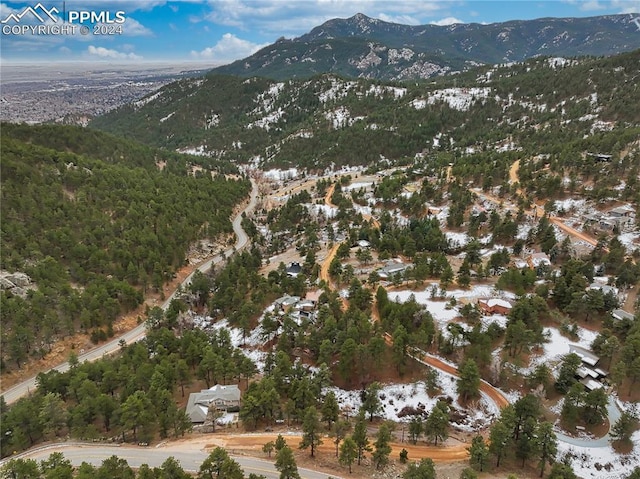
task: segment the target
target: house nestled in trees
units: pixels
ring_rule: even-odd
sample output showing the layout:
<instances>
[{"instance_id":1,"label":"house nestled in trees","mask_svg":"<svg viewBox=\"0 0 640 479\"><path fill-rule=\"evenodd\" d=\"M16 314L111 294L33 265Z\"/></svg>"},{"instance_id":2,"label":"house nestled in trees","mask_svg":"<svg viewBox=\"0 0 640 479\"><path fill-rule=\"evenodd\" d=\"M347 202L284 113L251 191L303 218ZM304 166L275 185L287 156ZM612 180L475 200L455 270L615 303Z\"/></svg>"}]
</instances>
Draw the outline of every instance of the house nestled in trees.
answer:
<instances>
[{"instance_id":1,"label":"house nestled in trees","mask_svg":"<svg viewBox=\"0 0 640 479\"><path fill-rule=\"evenodd\" d=\"M530 268L536 269L544 265L550 266L551 262L549 256L543 252L538 253L534 253L530 255L527 259L527 263Z\"/></svg>"},{"instance_id":2,"label":"house nestled in trees","mask_svg":"<svg viewBox=\"0 0 640 479\"><path fill-rule=\"evenodd\" d=\"M506 315L510 312L512 308L512 304L505 300L497 298L492 298L488 299L478 299L478 306L484 313L489 315L496 314Z\"/></svg>"},{"instance_id":3,"label":"house nestled in trees","mask_svg":"<svg viewBox=\"0 0 640 479\"><path fill-rule=\"evenodd\" d=\"M391 262L386 265L378 270L377 271L378 274L381 280L390 280L396 275L403 273L407 269L409 265L401 263L395 262Z\"/></svg>"},{"instance_id":4,"label":"house nestled in trees","mask_svg":"<svg viewBox=\"0 0 640 479\"><path fill-rule=\"evenodd\" d=\"M310 292L304 299L297 296L284 295L284 296L275 300L274 305L274 312L279 315L290 314L294 321L298 322L304 318L314 321L320 292Z\"/></svg>"},{"instance_id":5,"label":"house nestled in trees","mask_svg":"<svg viewBox=\"0 0 640 479\"><path fill-rule=\"evenodd\" d=\"M296 277L300 274L302 270L302 266L297 262L293 262L286 268L286 272L287 276L295 278Z\"/></svg>"},{"instance_id":6,"label":"house nestled in trees","mask_svg":"<svg viewBox=\"0 0 640 479\"><path fill-rule=\"evenodd\" d=\"M614 309L611 314L614 319L619 320L626 320L633 321L635 317L634 316L634 315L621 309Z\"/></svg>"},{"instance_id":7,"label":"house nestled in trees","mask_svg":"<svg viewBox=\"0 0 640 479\"><path fill-rule=\"evenodd\" d=\"M210 407L214 407L219 410L227 412L238 411L240 407L241 393L237 385L220 385L218 384L209 389L204 389L197 393L190 394L186 408L186 413L193 423L204 423Z\"/></svg>"},{"instance_id":8,"label":"house nestled in trees","mask_svg":"<svg viewBox=\"0 0 640 479\"><path fill-rule=\"evenodd\" d=\"M570 345L570 353L576 354L582 361L582 365L576 370L576 378L584 385L586 389L590 391L604 387L603 383L600 381L608 375L605 371L596 367L599 361L599 357L592 352L576 345Z\"/></svg>"}]
</instances>

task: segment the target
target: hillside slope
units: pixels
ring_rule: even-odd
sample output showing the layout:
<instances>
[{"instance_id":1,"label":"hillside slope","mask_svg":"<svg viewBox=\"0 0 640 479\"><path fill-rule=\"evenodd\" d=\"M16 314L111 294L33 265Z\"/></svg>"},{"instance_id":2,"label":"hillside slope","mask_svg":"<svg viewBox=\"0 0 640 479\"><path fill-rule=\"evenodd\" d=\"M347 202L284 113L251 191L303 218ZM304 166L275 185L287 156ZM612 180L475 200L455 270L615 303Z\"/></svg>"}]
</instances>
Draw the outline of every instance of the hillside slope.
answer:
<instances>
[{"instance_id":1,"label":"hillside slope","mask_svg":"<svg viewBox=\"0 0 640 479\"><path fill-rule=\"evenodd\" d=\"M222 174L194 174L188 157L120 140L103 133L74 127L52 126L29 127L2 124L2 178L0 239L3 251L1 269L13 273L25 273L31 282L23 277L18 289L3 281L0 299L3 313L2 344L2 366L19 366L30 355L45 355L55 340L79 329L87 332L100 328L108 334L116 316L141 304L143 292L149 288L158 289L184 264L189 245L201 238L215 238L231 232L231 210L249 191L249 181L228 179Z\"/></svg>"},{"instance_id":2,"label":"hillside slope","mask_svg":"<svg viewBox=\"0 0 640 479\"><path fill-rule=\"evenodd\" d=\"M95 120L92 126L162 147L243 163L256 163L266 166L297 166L320 169L333 165L357 165L404 161L442 150L462 154L489 149L522 149L534 152L549 145L550 135L563 143L609 131L623 130L640 124L640 113L629 105L640 104L640 50L607 58L539 58L520 63L480 68L432 83L399 85L362 79L348 80L332 75L321 75L307 80L271 81L261 78L246 79L210 74L202 78L174 83L141 100Z\"/></svg>"}]
</instances>

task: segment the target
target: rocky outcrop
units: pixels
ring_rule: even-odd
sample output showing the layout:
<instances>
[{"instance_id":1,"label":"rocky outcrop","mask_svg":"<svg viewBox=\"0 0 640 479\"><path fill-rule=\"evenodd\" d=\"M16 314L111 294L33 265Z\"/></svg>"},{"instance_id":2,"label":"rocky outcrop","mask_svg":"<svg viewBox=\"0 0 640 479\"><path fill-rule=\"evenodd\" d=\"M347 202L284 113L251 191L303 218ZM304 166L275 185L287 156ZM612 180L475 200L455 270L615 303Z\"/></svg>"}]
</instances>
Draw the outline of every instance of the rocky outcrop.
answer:
<instances>
[{"instance_id":1,"label":"rocky outcrop","mask_svg":"<svg viewBox=\"0 0 640 479\"><path fill-rule=\"evenodd\" d=\"M14 295L26 298L27 294L27 290L33 288L34 285L31 279L27 274L20 272L11 273L6 271L0 271L0 290L9 291Z\"/></svg>"}]
</instances>

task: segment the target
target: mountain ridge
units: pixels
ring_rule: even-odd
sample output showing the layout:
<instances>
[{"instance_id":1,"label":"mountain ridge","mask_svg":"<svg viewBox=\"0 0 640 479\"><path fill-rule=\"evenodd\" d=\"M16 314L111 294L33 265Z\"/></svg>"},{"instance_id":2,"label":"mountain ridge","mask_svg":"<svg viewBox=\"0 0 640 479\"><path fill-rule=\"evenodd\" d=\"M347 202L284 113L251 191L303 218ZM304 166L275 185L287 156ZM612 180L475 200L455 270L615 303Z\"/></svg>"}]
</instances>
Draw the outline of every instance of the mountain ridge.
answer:
<instances>
[{"instance_id":1,"label":"mountain ridge","mask_svg":"<svg viewBox=\"0 0 640 479\"><path fill-rule=\"evenodd\" d=\"M448 143L461 154L468 150L478 151L487 147L499 149L510 143L535 150L544 143L547 130L565 135L567 141L614 129L632 128L640 124L639 111L627 106L640 103L640 54L639 50L605 58L566 59L557 57L539 57L526 62L482 67L433 82L399 83L365 79L347 79L334 74L324 74L308 79L296 79L280 82L257 77L248 79L211 73L201 78L176 82L137 102L95 119L92 126L160 147L246 164L260 164L266 166L296 166L321 169L334 165L370 164L383 158L393 161L403 161L444 147Z\"/></svg>"},{"instance_id":2,"label":"mountain ridge","mask_svg":"<svg viewBox=\"0 0 640 479\"><path fill-rule=\"evenodd\" d=\"M387 80L415 80L467 70L481 64L493 64L524 60L536 56L607 56L640 48L640 32L635 36L634 14L608 15L578 18L560 18L548 17L532 20L515 20L489 24L461 23L444 26L434 25L406 25L387 22L360 14L344 19L332 19L293 39L281 39L246 58L212 69L216 73L237 75L244 77L259 76L279 80L294 78L305 78L322 73L333 73L343 76Z\"/></svg>"}]
</instances>

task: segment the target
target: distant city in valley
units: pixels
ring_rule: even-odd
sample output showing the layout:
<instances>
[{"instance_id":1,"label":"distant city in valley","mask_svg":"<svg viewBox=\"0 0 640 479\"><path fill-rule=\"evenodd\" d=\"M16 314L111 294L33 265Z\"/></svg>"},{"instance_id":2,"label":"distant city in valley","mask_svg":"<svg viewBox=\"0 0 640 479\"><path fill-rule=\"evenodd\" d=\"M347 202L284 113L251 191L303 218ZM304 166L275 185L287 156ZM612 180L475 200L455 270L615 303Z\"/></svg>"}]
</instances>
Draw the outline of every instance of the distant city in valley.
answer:
<instances>
[{"instance_id":1,"label":"distant city in valley","mask_svg":"<svg viewBox=\"0 0 640 479\"><path fill-rule=\"evenodd\" d=\"M73 63L39 64L10 64L2 66L0 105L0 121L35 124L46 122L56 122L86 126L92 117L103 114L120 106L140 98L179 78L203 74L202 65L172 64L117 65L101 63L77 62Z\"/></svg>"}]
</instances>

